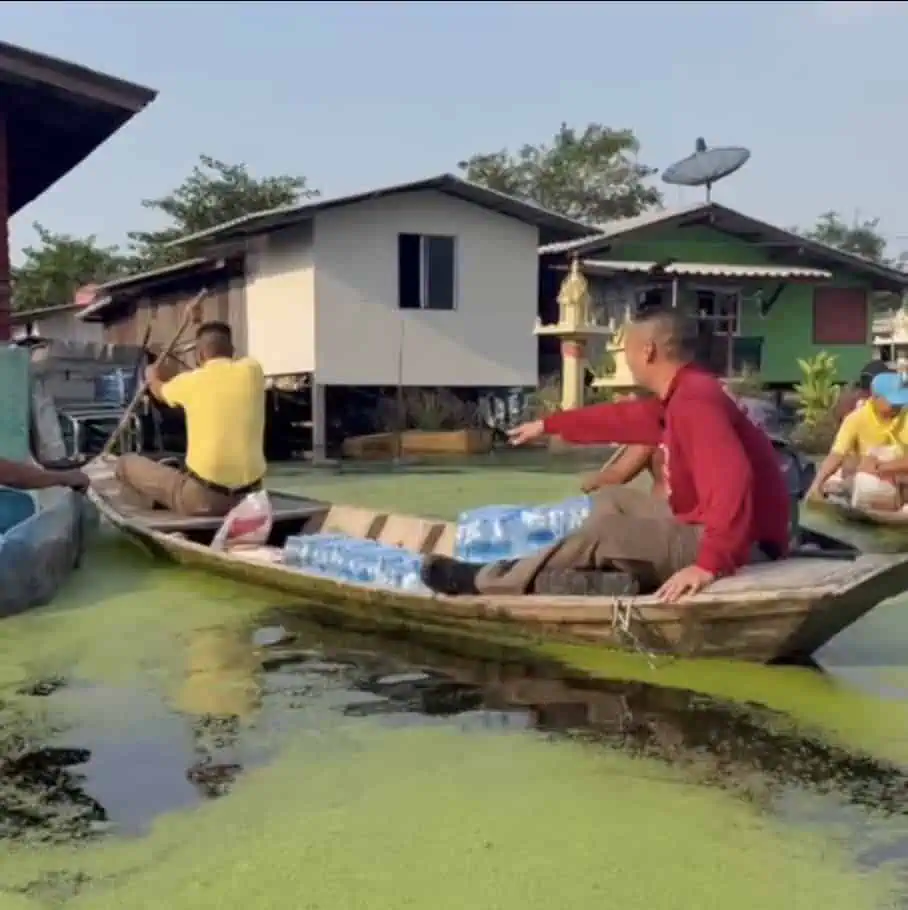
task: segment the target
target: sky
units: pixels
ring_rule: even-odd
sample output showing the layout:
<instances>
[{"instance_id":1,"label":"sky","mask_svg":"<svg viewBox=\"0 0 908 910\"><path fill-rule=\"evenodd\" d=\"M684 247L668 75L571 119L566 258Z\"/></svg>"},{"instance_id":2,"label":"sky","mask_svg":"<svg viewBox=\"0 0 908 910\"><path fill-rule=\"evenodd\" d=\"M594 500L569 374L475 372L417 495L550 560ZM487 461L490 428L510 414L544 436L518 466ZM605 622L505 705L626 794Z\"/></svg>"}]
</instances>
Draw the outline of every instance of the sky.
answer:
<instances>
[{"instance_id":1,"label":"sky","mask_svg":"<svg viewBox=\"0 0 908 910\"><path fill-rule=\"evenodd\" d=\"M749 164L714 189L715 200L781 226L808 225L822 212L835 209L848 219L877 217L895 252L908 248L908 187L902 158L908 146L908 70L904 58L908 2L516 2L378 2L0 2L1 39L158 89L158 99L82 164L12 221L12 254L34 239L34 220L51 229L120 244L129 230L156 226L154 215L141 207L140 200L165 195L187 175L201 153L248 166L255 174L298 173L328 196L454 171L469 155L549 140L563 121L581 128L591 121L635 131L641 143L640 161L662 169L692 151L697 135L712 145L745 145L753 151ZM703 191L664 186L667 206L697 201Z\"/></svg>"}]
</instances>

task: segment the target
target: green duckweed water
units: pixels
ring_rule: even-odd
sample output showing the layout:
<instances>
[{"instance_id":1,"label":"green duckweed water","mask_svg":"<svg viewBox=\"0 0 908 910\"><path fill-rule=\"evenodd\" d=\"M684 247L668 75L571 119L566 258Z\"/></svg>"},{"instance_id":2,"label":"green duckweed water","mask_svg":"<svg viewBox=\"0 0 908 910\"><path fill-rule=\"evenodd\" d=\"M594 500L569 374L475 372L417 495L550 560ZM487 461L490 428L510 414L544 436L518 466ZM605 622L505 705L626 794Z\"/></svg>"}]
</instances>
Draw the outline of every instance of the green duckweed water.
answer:
<instances>
[{"instance_id":1,"label":"green duckweed water","mask_svg":"<svg viewBox=\"0 0 908 910\"><path fill-rule=\"evenodd\" d=\"M50 770L15 765L17 810L32 812L30 829L5 840L0 856L0 910L22 908L306 908L498 907L765 908L776 906L857 910L893 906L908 895L908 831L903 806L908 777L908 648L900 603L886 604L822 655L830 674L718 663L670 664L654 671L641 659L580 648L546 647L495 664L313 626L272 595L151 562L127 546L106 538L51 608L4 622L0 650L0 772L4 749L46 751ZM451 474L454 494L430 471L413 494L437 505L412 511L449 515L452 500L466 506L503 498L502 480ZM399 479L355 489L365 478L309 477L309 492L379 506L400 498ZM575 482L572 471L553 478L529 470L513 484L513 500L558 498ZM432 666L449 681L428 686L412 682ZM560 673L521 665L539 659L562 665ZM263 625L288 635L256 638ZM45 783L57 794L48 806Z\"/></svg>"}]
</instances>

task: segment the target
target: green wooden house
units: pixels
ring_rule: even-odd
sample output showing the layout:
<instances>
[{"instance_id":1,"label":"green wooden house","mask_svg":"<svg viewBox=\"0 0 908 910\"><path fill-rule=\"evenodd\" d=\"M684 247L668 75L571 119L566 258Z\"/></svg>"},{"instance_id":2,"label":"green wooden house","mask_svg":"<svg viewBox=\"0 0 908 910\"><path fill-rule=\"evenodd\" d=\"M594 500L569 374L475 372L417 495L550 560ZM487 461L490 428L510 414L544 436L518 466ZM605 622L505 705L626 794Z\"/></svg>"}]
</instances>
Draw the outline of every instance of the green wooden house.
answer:
<instances>
[{"instance_id":1,"label":"green wooden house","mask_svg":"<svg viewBox=\"0 0 908 910\"><path fill-rule=\"evenodd\" d=\"M805 238L713 202L704 202L678 209L660 211L608 223L590 237L541 247L540 316L543 322L557 321L557 289L570 259L577 256L589 281L598 322L621 321L627 311L646 305L680 306L698 322L698 335L706 339L713 367L725 374L754 369L766 385L781 389L799 380L798 360L824 350L837 355L840 375L845 381L856 378L861 366L873 357L872 339L873 301L880 293L899 295L908 287L908 274ZM541 373L558 361L557 346L543 344L540 353Z\"/></svg>"}]
</instances>

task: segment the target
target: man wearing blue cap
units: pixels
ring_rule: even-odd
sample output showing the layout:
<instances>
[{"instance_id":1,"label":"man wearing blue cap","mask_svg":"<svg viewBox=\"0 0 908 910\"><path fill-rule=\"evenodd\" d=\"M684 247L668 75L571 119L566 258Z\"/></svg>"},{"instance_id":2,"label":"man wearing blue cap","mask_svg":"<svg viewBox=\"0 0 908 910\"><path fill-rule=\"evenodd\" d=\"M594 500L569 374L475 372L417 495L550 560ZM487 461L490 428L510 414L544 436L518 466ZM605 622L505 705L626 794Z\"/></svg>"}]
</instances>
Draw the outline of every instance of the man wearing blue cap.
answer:
<instances>
[{"instance_id":1,"label":"man wearing blue cap","mask_svg":"<svg viewBox=\"0 0 908 910\"><path fill-rule=\"evenodd\" d=\"M814 499L822 498L827 483L839 469L856 469L895 482L900 476L908 473L908 385L900 374L893 372L877 374L872 380L869 399L844 417L829 454L819 468L807 498Z\"/></svg>"}]
</instances>

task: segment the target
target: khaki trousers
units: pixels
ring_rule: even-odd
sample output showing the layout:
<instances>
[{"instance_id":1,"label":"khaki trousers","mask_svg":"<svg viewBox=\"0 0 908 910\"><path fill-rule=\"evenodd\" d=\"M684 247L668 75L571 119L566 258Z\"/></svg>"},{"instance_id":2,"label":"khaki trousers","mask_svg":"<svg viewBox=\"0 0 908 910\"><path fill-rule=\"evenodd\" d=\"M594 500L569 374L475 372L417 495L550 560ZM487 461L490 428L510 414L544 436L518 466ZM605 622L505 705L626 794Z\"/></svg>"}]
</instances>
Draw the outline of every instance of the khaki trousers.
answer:
<instances>
[{"instance_id":1,"label":"khaki trousers","mask_svg":"<svg viewBox=\"0 0 908 910\"><path fill-rule=\"evenodd\" d=\"M146 509L160 506L179 515L198 517L210 516L219 517L225 516L243 497L223 494L211 490L177 468L157 462L136 454L126 454L119 458L116 465L116 475L124 490L125 497Z\"/></svg>"},{"instance_id":2,"label":"khaki trousers","mask_svg":"<svg viewBox=\"0 0 908 910\"><path fill-rule=\"evenodd\" d=\"M679 523L673 516L666 500L623 486L602 488L593 496L591 515L578 530L539 553L516 561L503 561L482 566L476 578L477 589L484 594L532 594L535 578L544 569L608 570L627 572L637 579L643 591L654 590L676 572L695 562L702 533L701 527Z\"/></svg>"}]
</instances>

